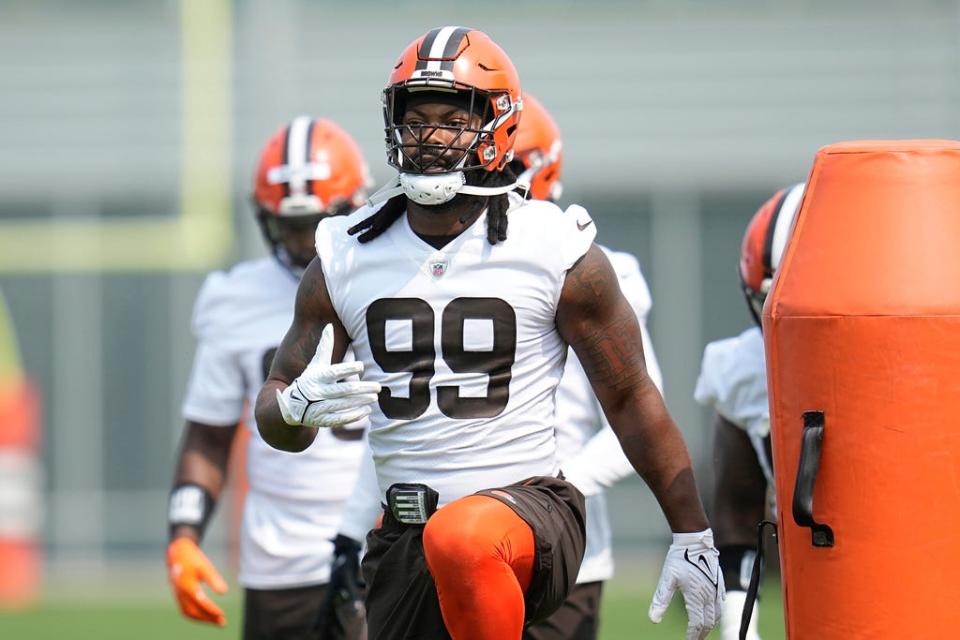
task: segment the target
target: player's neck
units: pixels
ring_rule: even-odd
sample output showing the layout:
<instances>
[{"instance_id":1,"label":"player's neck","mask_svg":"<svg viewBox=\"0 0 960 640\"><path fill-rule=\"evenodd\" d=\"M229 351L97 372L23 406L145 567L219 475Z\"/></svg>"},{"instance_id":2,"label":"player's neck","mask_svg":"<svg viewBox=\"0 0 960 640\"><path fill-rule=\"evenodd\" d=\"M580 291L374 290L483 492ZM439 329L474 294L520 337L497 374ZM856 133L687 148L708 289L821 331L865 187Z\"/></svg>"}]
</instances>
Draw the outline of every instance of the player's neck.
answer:
<instances>
[{"instance_id":1,"label":"player's neck","mask_svg":"<svg viewBox=\"0 0 960 640\"><path fill-rule=\"evenodd\" d=\"M457 235L472 225L484 210L487 198L461 195L450 202L443 205L431 206L424 206L408 200L407 207L408 220L411 227L416 233L422 236L450 236Z\"/></svg>"}]
</instances>

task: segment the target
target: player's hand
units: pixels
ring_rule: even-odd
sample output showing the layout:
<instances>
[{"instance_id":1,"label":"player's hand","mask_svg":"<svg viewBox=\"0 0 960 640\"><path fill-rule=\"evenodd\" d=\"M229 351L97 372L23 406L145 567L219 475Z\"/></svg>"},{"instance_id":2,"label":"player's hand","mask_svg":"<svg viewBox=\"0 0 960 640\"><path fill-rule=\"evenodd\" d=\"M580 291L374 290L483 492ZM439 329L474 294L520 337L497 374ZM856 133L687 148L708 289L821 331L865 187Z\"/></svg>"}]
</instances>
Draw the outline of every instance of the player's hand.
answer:
<instances>
[{"instance_id":1,"label":"player's hand","mask_svg":"<svg viewBox=\"0 0 960 640\"><path fill-rule=\"evenodd\" d=\"M683 596L688 618L686 640L703 640L716 625L719 619L725 594L719 563L719 554L713 543L712 529L707 529L701 532L674 534L649 611L649 618L655 623L661 622L675 592L679 589Z\"/></svg>"},{"instance_id":2,"label":"player's hand","mask_svg":"<svg viewBox=\"0 0 960 640\"><path fill-rule=\"evenodd\" d=\"M217 594L226 594L227 584L195 542L184 536L171 541L167 549L167 563L170 581L180 609L184 616L198 621L225 626L226 620L224 612L207 596L202 587L202 583L207 583Z\"/></svg>"},{"instance_id":3,"label":"player's hand","mask_svg":"<svg viewBox=\"0 0 960 640\"><path fill-rule=\"evenodd\" d=\"M365 622L364 591L365 586L360 571L360 561L361 543L339 533L334 540L334 552L327 592L318 617L318 624L321 638L340 638L363 637L360 633Z\"/></svg>"},{"instance_id":4,"label":"player's hand","mask_svg":"<svg viewBox=\"0 0 960 640\"><path fill-rule=\"evenodd\" d=\"M329 323L324 329L314 357L300 376L284 390L277 392L277 401L284 420L288 425L313 427L359 429L365 428L371 409L370 405L377 401L381 387L379 383L344 379L361 375L364 365L358 361L331 364L334 341L333 325Z\"/></svg>"}]
</instances>

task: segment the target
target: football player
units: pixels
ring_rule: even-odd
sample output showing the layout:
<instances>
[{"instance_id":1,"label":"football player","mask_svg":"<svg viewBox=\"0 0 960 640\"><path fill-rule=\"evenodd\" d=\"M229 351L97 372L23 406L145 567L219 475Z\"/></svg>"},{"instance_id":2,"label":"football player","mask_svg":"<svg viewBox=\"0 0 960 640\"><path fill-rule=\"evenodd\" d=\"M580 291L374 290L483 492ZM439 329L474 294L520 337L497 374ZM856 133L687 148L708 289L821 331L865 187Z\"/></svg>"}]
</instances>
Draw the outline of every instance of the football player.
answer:
<instances>
[{"instance_id":1,"label":"football player","mask_svg":"<svg viewBox=\"0 0 960 640\"><path fill-rule=\"evenodd\" d=\"M633 472L615 435L605 420L576 354L569 353L557 391L555 420L558 456L566 477L586 495L586 548L575 586L561 607L547 619L524 629L524 638L531 640L591 640L597 637L602 583L613 575L610 526L603 490ZM513 160L510 165L520 184L520 192L533 198L555 202L562 194L561 178L563 158L561 133L553 118L540 102L529 93L523 95L523 113L518 131ZM343 558L334 571L344 571L344 582L358 582L356 556L360 546L359 541L374 524L380 511L375 472L363 473L344 511L337 548ZM658 388L662 388L662 378L646 327L646 319L652 305L649 289L634 257L626 253L613 251L601 246L614 267L625 296L637 315L642 335L647 371Z\"/></svg>"},{"instance_id":2,"label":"football player","mask_svg":"<svg viewBox=\"0 0 960 640\"><path fill-rule=\"evenodd\" d=\"M464 27L435 28L409 45L395 64L383 96L389 163L399 171L396 180L372 198L376 203L344 218L325 219L317 228L317 257L306 270L298 292L294 318L256 403L257 425L267 443L294 452L311 446L320 429L371 422L369 438L385 510L383 524L369 533L362 568L367 585L367 619L370 636L380 639L421 637L467 639L520 638L525 622L545 619L561 605L576 580L584 551L585 510L582 493L562 478L554 449L554 395L569 345L574 349L625 452L657 497L675 534L649 616L659 622L677 588L683 592L690 620L687 637L702 638L714 627L723 595L716 549L699 499L686 447L645 367L639 324L603 251L592 243L597 229L584 209L570 216L548 201L523 201L512 193L518 182L509 167L522 108L521 87L513 63L487 35ZM349 344L357 362L340 362Z\"/></svg>"},{"instance_id":3,"label":"football player","mask_svg":"<svg viewBox=\"0 0 960 640\"><path fill-rule=\"evenodd\" d=\"M757 524L764 518L768 488L772 483L769 407L761 320L763 305L784 252L791 228L803 196L804 184L799 184L778 192L757 211L748 226L743 239L739 264L739 276L748 307L756 325L737 336L707 344L695 393L696 402L715 409L714 426L715 498L714 526L727 595L721 614L721 640L738 640L741 620L755 554ZM759 640L757 629L758 612L755 604L747 639Z\"/></svg>"},{"instance_id":4,"label":"football player","mask_svg":"<svg viewBox=\"0 0 960 640\"><path fill-rule=\"evenodd\" d=\"M210 273L197 296L192 323L198 345L183 407L186 424L169 505L169 541L167 561L174 594L185 617L224 626L225 614L204 592L203 583L222 594L228 586L199 546L224 484L232 443L241 420L251 432L247 450L248 490L242 519L240 582L245 588L243 638L307 637L312 632L330 571L333 538L344 502L355 479L363 447L359 431L325 430L301 456L274 450L261 439L246 410L266 376L276 348L292 318L298 282L314 254L314 233L319 220L348 213L364 201L368 184L367 167L353 138L330 120L298 117L274 134L263 148L254 181L253 201L258 221L273 256L238 264L228 271Z\"/></svg>"}]
</instances>

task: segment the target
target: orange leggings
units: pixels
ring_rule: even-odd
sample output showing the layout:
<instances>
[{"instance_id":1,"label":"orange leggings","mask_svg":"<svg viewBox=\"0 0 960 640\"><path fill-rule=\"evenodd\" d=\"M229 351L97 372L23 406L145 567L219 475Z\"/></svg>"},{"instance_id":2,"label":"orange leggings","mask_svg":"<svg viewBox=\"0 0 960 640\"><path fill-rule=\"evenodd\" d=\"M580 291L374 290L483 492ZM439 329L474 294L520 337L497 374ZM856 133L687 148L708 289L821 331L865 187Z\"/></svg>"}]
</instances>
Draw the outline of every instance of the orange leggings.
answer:
<instances>
[{"instance_id":1,"label":"orange leggings","mask_svg":"<svg viewBox=\"0 0 960 640\"><path fill-rule=\"evenodd\" d=\"M443 620L453 640L519 640L522 634L525 612L524 595L532 576L535 549L533 531L512 509L492 497L472 495L455 501L439 509L428 521L423 532L423 544L427 564L436 584Z\"/></svg>"}]
</instances>

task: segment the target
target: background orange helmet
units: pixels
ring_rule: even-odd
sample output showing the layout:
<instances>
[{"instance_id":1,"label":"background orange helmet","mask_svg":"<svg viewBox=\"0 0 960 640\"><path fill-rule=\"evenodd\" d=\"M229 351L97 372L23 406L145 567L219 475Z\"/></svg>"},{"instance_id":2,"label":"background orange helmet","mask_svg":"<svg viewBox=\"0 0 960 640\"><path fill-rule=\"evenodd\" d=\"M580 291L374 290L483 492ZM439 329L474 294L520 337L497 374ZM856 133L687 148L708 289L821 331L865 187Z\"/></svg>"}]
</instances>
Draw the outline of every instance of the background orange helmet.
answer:
<instances>
[{"instance_id":1,"label":"background orange helmet","mask_svg":"<svg viewBox=\"0 0 960 640\"><path fill-rule=\"evenodd\" d=\"M359 147L350 135L330 120L300 116L278 130L263 147L254 179L254 202L261 229L273 253L287 266L302 267L293 250L286 250L281 241L280 225L315 226L323 217L348 213L363 204L370 181L367 168Z\"/></svg>"},{"instance_id":2,"label":"background orange helmet","mask_svg":"<svg viewBox=\"0 0 960 640\"><path fill-rule=\"evenodd\" d=\"M742 242L739 266L739 274L742 288L752 315L757 324L761 324L762 309L776 270L780 265L793 223L803 198L805 183L801 183L779 191L759 208L748 225Z\"/></svg>"},{"instance_id":3,"label":"background orange helmet","mask_svg":"<svg viewBox=\"0 0 960 640\"><path fill-rule=\"evenodd\" d=\"M359 147L349 134L330 120L299 116L283 127L270 138L262 150L254 182L254 199L259 209L274 216L326 215L346 212L362 204L369 181L367 167Z\"/></svg>"},{"instance_id":4,"label":"background orange helmet","mask_svg":"<svg viewBox=\"0 0 960 640\"><path fill-rule=\"evenodd\" d=\"M521 90L518 73L507 54L483 32L463 27L447 26L432 29L407 47L394 66L383 95L388 162L402 172L423 173L431 167L419 165L420 153L411 155L401 142L401 134L405 127L401 122L407 97L411 92L430 90L460 93L471 114L480 114L483 124L478 128L456 128L457 132L475 134L475 139L458 146L459 135L445 150L431 150L433 156L459 152L457 170L484 169L488 171L500 171L511 159L522 107ZM422 132L414 132L417 139L423 139Z\"/></svg>"},{"instance_id":5,"label":"background orange helmet","mask_svg":"<svg viewBox=\"0 0 960 640\"><path fill-rule=\"evenodd\" d=\"M558 201L562 194L562 185L560 181L563 160L562 143L559 127L541 103L529 93L523 95L523 114L514 148L514 159L511 165L515 167L515 173L521 178L520 183L528 182L530 186L530 194L533 199Z\"/></svg>"}]
</instances>

